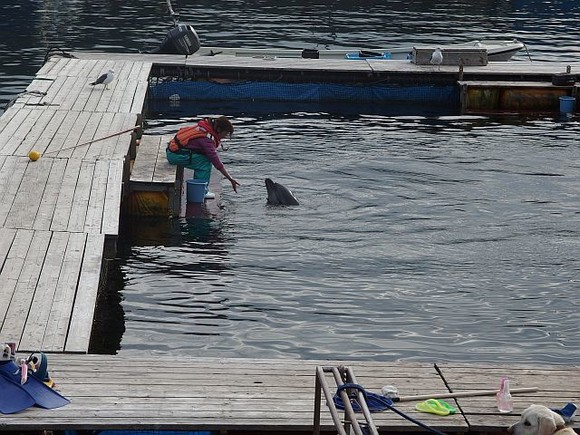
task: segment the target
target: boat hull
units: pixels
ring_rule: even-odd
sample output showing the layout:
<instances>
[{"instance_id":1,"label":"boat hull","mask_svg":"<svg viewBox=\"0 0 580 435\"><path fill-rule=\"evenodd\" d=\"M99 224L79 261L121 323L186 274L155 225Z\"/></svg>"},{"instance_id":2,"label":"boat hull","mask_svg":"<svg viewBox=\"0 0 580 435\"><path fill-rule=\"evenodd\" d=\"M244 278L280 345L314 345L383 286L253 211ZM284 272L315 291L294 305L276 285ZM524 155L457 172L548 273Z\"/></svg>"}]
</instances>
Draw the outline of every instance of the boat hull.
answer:
<instances>
[{"instance_id":1,"label":"boat hull","mask_svg":"<svg viewBox=\"0 0 580 435\"><path fill-rule=\"evenodd\" d=\"M205 56L226 55L238 57L287 58L307 58L330 59L363 60L412 60L413 46L404 47L364 50L333 49L327 50L275 49L216 47L202 47L193 56ZM489 61L509 61L516 53L524 48L524 44L516 40L508 41L485 42L475 41L469 43L446 45L445 48L486 48Z\"/></svg>"}]
</instances>

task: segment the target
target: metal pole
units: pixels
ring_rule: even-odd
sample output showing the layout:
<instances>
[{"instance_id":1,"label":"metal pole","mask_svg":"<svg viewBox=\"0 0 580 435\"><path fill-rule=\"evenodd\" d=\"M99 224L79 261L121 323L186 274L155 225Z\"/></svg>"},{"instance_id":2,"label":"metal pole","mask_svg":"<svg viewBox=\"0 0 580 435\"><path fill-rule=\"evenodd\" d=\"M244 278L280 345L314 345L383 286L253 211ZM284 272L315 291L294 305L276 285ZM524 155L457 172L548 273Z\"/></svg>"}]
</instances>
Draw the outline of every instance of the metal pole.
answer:
<instances>
[{"instance_id":1,"label":"metal pole","mask_svg":"<svg viewBox=\"0 0 580 435\"><path fill-rule=\"evenodd\" d=\"M374 423L369 409L362 391L357 390L358 394L358 400L361 406L362 411L372 435L378 435L378 431ZM347 366L346 369L350 382L358 384L355 376L353 371Z\"/></svg>"},{"instance_id":2,"label":"metal pole","mask_svg":"<svg viewBox=\"0 0 580 435\"><path fill-rule=\"evenodd\" d=\"M488 396L492 396L498 393L498 390L482 390L480 391L468 391L452 393L430 394L410 396L405 396L397 398L392 398L393 402L397 402L416 401L426 400L431 398L435 399L444 398L458 398L465 397ZM510 394L526 393L537 392L539 389L536 387L529 388L522 388L510 389Z\"/></svg>"},{"instance_id":3,"label":"metal pole","mask_svg":"<svg viewBox=\"0 0 580 435\"><path fill-rule=\"evenodd\" d=\"M335 406L333 401L333 397L330 391L326 382L325 375L322 367L316 367L317 377L320 381L325 397L328 406L331 413L332 418L336 428L340 435L348 435L343 426L341 419Z\"/></svg>"}]
</instances>

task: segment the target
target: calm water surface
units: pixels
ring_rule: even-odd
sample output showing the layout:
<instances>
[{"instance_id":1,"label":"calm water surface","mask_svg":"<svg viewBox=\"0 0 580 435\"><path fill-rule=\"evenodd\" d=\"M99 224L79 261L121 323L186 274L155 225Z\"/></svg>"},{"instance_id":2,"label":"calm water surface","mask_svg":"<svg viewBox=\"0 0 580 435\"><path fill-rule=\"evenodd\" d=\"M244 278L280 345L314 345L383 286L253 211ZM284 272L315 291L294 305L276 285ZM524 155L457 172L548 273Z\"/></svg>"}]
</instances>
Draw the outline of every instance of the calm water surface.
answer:
<instances>
[{"instance_id":1,"label":"calm water surface","mask_svg":"<svg viewBox=\"0 0 580 435\"><path fill-rule=\"evenodd\" d=\"M258 106L244 103L217 107L156 105L148 116L148 133L170 133L197 116L219 112L233 117L237 131L222 159L243 185L236 196L225 182L219 206L209 218L130 222L111 271L106 300L100 305L98 349L108 351L278 358L282 357L393 360L507 361L578 364L580 357L579 310L580 252L580 151L578 118L540 117L460 117L439 108L385 107ZM534 61L580 61L580 7L576 2L488 1L353 2L329 1L173 2L185 21L194 23L203 44L307 48L378 47L392 44L461 41L490 37L518 37L526 43ZM6 18L0 26L0 105L25 89L50 47L136 52L156 47L170 24L163 1L105 1L97 7L92 1L35 1L0 5L0 13ZM269 176L291 188L302 204L298 207L268 208L263 178ZM528 61L523 53L515 61Z\"/></svg>"}]
</instances>

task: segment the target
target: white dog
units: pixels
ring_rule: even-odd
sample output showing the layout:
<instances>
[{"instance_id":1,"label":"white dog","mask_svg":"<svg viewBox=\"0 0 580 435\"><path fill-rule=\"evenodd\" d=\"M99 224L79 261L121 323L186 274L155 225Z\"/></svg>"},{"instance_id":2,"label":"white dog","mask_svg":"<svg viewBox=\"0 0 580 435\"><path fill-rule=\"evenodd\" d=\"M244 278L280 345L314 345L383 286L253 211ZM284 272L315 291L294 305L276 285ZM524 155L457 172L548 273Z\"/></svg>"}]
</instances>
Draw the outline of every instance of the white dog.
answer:
<instances>
[{"instance_id":1,"label":"white dog","mask_svg":"<svg viewBox=\"0 0 580 435\"><path fill-rule=\"evenodd\" d=\"M508 429L508 433L512 435L577 435L575 431L570 427L566 427L564 419L558 414L546 407L541 405L532 405L523 411L519 422L513 425Z\"/></svg>"}]
</instances>

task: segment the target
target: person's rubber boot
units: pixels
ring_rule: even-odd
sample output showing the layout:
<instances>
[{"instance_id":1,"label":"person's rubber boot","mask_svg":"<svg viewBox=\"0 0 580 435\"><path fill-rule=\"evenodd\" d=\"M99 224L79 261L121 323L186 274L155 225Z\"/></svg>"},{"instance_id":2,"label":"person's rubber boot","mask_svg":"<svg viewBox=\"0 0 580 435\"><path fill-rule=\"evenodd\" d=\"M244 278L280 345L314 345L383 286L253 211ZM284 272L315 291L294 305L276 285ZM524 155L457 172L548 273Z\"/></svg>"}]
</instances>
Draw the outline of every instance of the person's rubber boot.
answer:
<instances>
[{"instance_id":1,"label":"person's rubber boot","mask_svg":"<svg viewBox=\"0 0 580 435\"><path fill-rule=\"evenodd\" d=\"M209 192L209 191L205 193L204 199L206 200L211 199L215 199L215 194L213 192Z\"/></svg>"}]
</instances>

